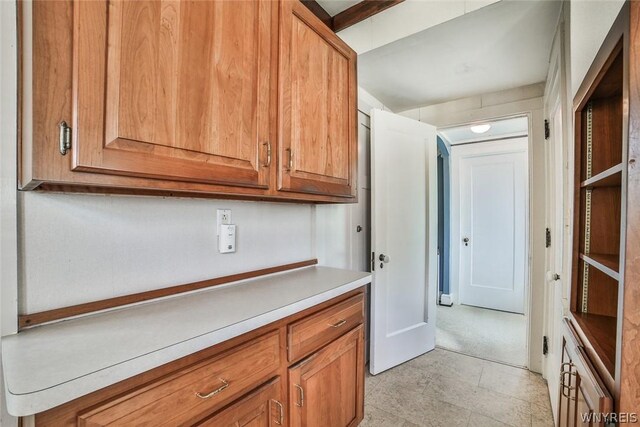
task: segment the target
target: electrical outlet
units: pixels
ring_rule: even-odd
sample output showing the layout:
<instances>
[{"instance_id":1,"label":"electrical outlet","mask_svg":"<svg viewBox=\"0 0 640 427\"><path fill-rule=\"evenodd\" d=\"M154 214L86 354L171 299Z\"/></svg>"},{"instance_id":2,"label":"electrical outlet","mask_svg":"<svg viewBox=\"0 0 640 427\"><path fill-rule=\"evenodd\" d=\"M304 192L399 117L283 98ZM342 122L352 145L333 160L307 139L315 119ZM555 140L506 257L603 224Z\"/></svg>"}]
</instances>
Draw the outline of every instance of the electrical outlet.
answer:
<instances>
[{"instance_id":1,"label":"electrical outlet","mask_svg":"<svg viewBox=\"0 0 640 427\"><path fill-rule=\"evenodd\" d=\"M232 223L231 209L217 209L217 230L218 236L220 233L220 225L224 225L222 224L228 225Z\"/></svg>"}]
</instances>

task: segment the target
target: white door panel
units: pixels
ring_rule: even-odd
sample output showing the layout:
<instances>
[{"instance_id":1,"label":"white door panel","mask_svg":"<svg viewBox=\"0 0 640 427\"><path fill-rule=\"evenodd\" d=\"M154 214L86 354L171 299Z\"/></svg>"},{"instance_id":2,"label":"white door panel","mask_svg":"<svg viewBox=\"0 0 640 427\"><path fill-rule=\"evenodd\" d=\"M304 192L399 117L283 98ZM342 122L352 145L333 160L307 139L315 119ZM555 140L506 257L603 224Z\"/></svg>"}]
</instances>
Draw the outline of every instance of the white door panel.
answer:
<instances>
[{"instance_id":1,"label":"white door panel","mask_svg":"<svg viewBox=\"0 0 640 427\"><path fill-rule=\"evenodd\" d=\"M375 254L375 267L372 286L371 342L370 371L377 374L435 348L435 309L437 285L437 200L436 131L433 126L390 113L373 109L372 114L371 144L372 162L372 250ZM379 256L388 256L388 262L380 261Z\"/></svg>"},{"instance_id":2,"label":"white door panel","mask_svg":"<svg viewBox=\"0 0 640 427\"><path fill-rule=\"evenodd\" d=\"M452 148L454 160L459 178L460 241L453 244L459 244L460 268L460 302L464 304L524 314L526 271L526 217L528 198L527 169L527 138L519 138L505 142L490 142Z\"/></svg>"}]
</instances>

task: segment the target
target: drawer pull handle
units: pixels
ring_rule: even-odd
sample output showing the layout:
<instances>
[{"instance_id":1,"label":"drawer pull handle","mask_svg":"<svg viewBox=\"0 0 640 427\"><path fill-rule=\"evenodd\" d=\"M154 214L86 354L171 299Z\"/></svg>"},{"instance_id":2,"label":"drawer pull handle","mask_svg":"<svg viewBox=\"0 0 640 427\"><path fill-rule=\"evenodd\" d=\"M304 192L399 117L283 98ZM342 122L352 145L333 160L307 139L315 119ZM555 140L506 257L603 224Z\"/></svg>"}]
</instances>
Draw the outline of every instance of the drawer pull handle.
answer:
<instances>
[{"instance_id":1,"label":"drawer pull handle","mask_svg":"<svg viewBox=\"0 0 640 427\"><path fill-rule=\"evenodd\" d=\"M342 326L347 323L347 321L343 319L334 324L330 324L328 325L334 328L338 328Z\"/></svg>"},{"instance_id":2,"label":"drawer pull handle","mask_svg":"<svg viewBox=\"0 0 640 427\"><path fill-rule=\"evenodd\" d=\"M229 383L223 379L222 378L218 378L223 384L222 386L215 390L207 394L202 394L198 392L196 392L196 396L202 399L206 399L210 398L219 393L223 391L227 388L229 387Z\"/></svg>"},{"instance_id":3,"label":"drawer pull handle","mask_svg":"<svg viewBox=\"0 0 640 427\"><path fill-rule=\"evenodd\" d=\"M276 421L276 424L281 425L283 425L284 417L284 409L282 403L281 404L278 400L272 399L272 403L273 402L278 406L279 412L279 421Z\"/></svg>"},{"instance_id":4,"label":"drawer pull handle","mask_svg":"<svg viewBox=\"0 0 640 427\"><path fill-rule=\"evenodd\" d=\"M303 388L299 385L298 384L294 384L295 387L299 390L300 394L300 398L299 402L295 402L296 406L301 407L303 407L304 403L304 392Z\"/></svg>"}]
</instances>

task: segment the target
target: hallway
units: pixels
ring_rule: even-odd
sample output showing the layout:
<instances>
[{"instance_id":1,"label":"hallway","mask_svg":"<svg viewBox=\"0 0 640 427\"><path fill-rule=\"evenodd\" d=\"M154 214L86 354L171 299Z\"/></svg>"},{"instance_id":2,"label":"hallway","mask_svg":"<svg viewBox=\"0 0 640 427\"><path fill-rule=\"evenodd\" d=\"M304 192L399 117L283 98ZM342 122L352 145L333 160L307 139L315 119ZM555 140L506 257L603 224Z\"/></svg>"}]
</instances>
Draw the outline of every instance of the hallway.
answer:
<instances>
[{"instance_id":1,"label":"hallway","mask_svg":"<svg viewBox=\"0 0 640 427\"><path fill-rule=\"evenodd\" d=\"M451 307L437 306L436 335L436 345L446 349L461 353L516 366L527 366L526 325L526 317L522 315L470 306L456 304Z\"/></svg>"},{"instance_id":2,"label":"hallway","mask_svg":"<svg viewBox=\"0 0 640 427\"><path fill-rule=\"evenodd\" d=\"M376 376L367 375L365 382L365 418L360 427L468 426L473 427L499 427L503 426L524 427L542 427L553 426L550 403L545 380L541 376L522 369L463 355L439 348Z\"/></svg>"}]
</instances>

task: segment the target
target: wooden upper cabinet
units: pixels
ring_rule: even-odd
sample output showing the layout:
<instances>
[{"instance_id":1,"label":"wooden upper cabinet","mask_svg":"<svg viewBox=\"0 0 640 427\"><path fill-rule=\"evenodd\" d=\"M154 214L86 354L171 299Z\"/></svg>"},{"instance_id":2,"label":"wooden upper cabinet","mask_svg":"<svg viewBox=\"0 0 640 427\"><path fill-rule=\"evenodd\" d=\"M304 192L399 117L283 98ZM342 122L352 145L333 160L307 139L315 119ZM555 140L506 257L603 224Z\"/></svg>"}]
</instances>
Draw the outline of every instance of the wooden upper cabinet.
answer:
<instances>
[{"instance_id":1,"label":"wooden upper cabinet","mask_svg":"<svg viewBox=\"0 0 640 427\"><path fill-rule=\"evenodd\" d=\"M124 0L64 1L37 0L33 2L21 2L21 125L19 187L25 190L112 192L131 194L192 195L202 197L256 198L292 201L350 203L356 201L357 157L356 54L298 0L213 0L203 1L169 0L133 1ZM62 132L59 126L64 121L72 132Z\"/></svg>"},{"instance_id":2,"label":"wooden upper cabinet","mask_svg":"<svg viewBox=\"0 0 640 427\"><path fill-rule=\"evenodd\" d=\"M165 1L74 1L73 74L73 170L181 181L264 188L269 186L270 103L272 94L272 37L276 37L278 3L271 1Z\"/></svg>"},{"instance_id":3,"label":"wooden upper cabinet","mask_svg":"<svg viewBox=\"0 0 640 427\"><path fill-rule=\"evenodd\" d=\"M278 190L349 197L355 197L357 193L357 112L356 53L314 15L299 0L284 0L281 4L280 16L279 123L279 161Z\"/></svg>"}]
</instances>

